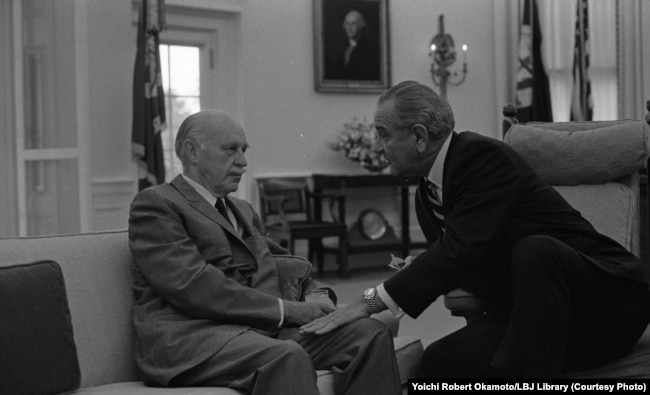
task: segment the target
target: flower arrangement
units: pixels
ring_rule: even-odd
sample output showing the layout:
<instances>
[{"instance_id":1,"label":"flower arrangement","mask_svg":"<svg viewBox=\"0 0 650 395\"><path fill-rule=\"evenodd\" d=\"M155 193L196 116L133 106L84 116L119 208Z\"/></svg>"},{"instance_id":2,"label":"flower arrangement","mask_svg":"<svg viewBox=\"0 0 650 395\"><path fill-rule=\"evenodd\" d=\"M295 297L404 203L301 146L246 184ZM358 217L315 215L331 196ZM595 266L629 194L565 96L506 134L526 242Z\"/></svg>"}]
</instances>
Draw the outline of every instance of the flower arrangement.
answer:
<instances>
[{"instance_id":1,"label":"flower arrangement","mask_svg":"<svg viewBox=\"0 0 650 395\"><path fill-rule=\"evenodd\" d=\"M339 136L338 140L330 144L330 148L336 151L343 151L346 157L354 162L358 162L360 166L372 171L379 171L389 166L382 154L377 154L373 148L377 138L374 124L367 122L365 118L362 122L358 118L354 117L351 121L344 124Z\"/></svg>"}]
</instances>

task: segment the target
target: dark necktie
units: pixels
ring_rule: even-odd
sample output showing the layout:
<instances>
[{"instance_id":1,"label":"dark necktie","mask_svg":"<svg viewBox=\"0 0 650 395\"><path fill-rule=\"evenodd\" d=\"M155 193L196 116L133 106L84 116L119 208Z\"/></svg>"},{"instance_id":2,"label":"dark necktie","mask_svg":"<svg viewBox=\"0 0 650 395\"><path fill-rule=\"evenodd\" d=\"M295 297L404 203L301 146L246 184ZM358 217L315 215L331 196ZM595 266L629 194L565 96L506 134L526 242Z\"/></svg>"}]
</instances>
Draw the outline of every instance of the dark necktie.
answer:
<instances>
[{"instance_id":1,"label":"dark necktie","mask_svg":"<svg viewBox=\"0 0 650 395\"><path fill-rule=\"evenodd\" d=\"M435 191L435 185L427 180L426 184L427 188L426 189L426 193L432 209L435 216L440 222L443 230L445 226L445 216L443 210L442 203L438 197Z\"/></svg>"},{"instance_id":2,"label":"dark necktie","mask_svg":"<svg viewBox=\"0 0 650 395\"><path fill-rule=\"evenodd\" d=\"M225 206L224 199L219 198L216 202L215 206L219 212L228 222L231 226L233 225L230 219Z\"/></svg>"}]
</instances>

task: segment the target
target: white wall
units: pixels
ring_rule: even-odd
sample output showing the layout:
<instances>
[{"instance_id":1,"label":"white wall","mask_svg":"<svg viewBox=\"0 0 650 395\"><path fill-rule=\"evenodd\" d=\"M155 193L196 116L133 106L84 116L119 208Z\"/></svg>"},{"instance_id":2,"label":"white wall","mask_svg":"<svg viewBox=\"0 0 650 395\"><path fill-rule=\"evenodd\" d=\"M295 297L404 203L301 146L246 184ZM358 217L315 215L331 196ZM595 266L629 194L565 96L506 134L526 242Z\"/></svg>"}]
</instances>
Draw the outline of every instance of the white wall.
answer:
<instances>
[{"instance_id":1,"label":"white wall","mask_svg":"<svg viewBox=\"0 0 650 395\"><path fill-rule=\"evenodd\" d=\"M355 165L327 148L327 143L337 138L342 124L354 116L372 118L378 94L336 94L315 92L313 86L314 73L313 50L312 1L272 0L246 2L242 19L245 86L245 126L252 145L250 159L252 173L275 171L281 172L304 171L349 171L358 169ZM472 129L487 135L496 136L497 117L491 104L498 99L494 97L493 28L493 2L465 0L432 1L428 0L410 0L406 1L391 1L389 5L392 75L393 84L409 78L430 85L428 46L432 36L438 31L438 14L445 14L446 30L452 34L458 43L468 43L470 50L468 79L461 87L449 87L448 97L455 110L459 130ZM471 10L472 19L468 19L467 10Z\"/></svg>"},{"instance_id":2,"label":"white wall","mask_svg":"<svg viewBox=\"0 0 650 395\"><path fill-rule=\"evenodd\" d=\"M91 191L93 210L91 227L95 230L127 228L128 207L137 187L135 164L132 159L131 149L132 93L137 27L133 22L132 4L130 0L109 1L95 0L88 0L88 59L90 66L88 72L89 88L89 106Z\"/></svg>"},{"instance_id":3,"label":"white wall","mask_svg":"<svg viewBox=\"0 0 650 395\"><path fill-rule=\"evenodd\" d=\"M314 92L312 0L230 0L224 2L241 11L240 54L241 78L239 104L239 110L251 144L249 159L249 175L242 187L244 195L255 201L254 175L280 173L344 172L358 171L358 167L327 147L328 142L336 139L342 124L354 116L372 118L378 94L335 94ZM135 190L135 173L130 148L131 118L131 95L136 36L132 0L87 0L89 29L90 153L93 205L93 229L127 227L128 204ZM408 79L430 84L428 46L432 36L438 32L438 14L445 14L445 29L460 43L468 44L469 73L466 82L458 87L448 87L448 98L455 110L458 130L473 130L489 136L499 137L499 114L495 109L507 99L495 97L497 90L495 84L494 2L466 0L420 0L398 1L389 1L390 45L393 83ZM204 0L193 2L214 5L225 0Z\"/></svg>"},{"instance_id":4,"label":"white wall","mask_svg":"<svg viewBox=\"0 0 650 395\"><path fill-rule=\"evenodd\" d=\"M236 114L245 126L251 144L249 174L242 186L242 194L254 203L257 198L253 184L255 175L279 173L348 172L358 171L358 167L327 147L328 142L336 139L342 124L354 116L372 118L378 94L346 94L318 93L314 91L313 36L313 0L167 0L168 4L194 4L233 13L237 27L236 41L241 45L237 57L236 95L232 99ZM455 110L458 130L473 130L492 137L500 136L501 106L512 99L513 44L516 40L516 20L512 14L518 0L475 1L471 0L389 0L389 24L391 76L393 83L408 79L430 84L428 47L430 39L438 30L438 15L445 14L445 29L454 36L457 44L466 43L469 47L468 59L469 73L464 85L448 88L448 98ZM91 230L127 227L128 207L136 188L135 167L131 153L131 105L133 70L136 47L137 9L132 0L75 0L87 14L84 47L87 52L87 92L86 119L77 120L88 127L90 186L92 199ZM3 147L11 147L11 96L3 95L0 99L6 133ZM650 98L647 76L649 62L640 62L638 83L644 98ZM648 59L647 43L639 42L639 59ZM650 9L640 2L639 19L646 20ZM7 195L2 200L2 207L12 207L15 199ZM4 149L4 163L11 163L11 149ZM378 202L387 207L397 207L395 199ZM638 36L645 37L647 28L640 24ZM11 60L3 56L2 63L11 66ZM11 181L10 168L5 174L5 181ZM5 40L0 42L6 49L11 43Z\"/></svg>"}]
</instances>

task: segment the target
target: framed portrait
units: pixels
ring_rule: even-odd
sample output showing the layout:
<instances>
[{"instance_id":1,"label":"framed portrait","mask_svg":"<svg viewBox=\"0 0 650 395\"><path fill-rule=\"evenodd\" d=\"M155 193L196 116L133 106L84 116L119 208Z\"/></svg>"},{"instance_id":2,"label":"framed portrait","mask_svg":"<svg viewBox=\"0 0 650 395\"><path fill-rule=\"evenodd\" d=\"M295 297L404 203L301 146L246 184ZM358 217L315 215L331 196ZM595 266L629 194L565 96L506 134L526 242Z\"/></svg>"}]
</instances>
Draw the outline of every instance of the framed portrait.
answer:
<instances>
[{"instance_id":1,"label":"framed portrait","mask_svg":"<svg viewBox=\"0 0 650 395\"><path fill-rule=\"evenodd\" d=\"M314 14L314 35L315 91L322 92L378 93L390 87L390 78L388 12L388 0L313 0Z\"/></svg>"}]
</instances>

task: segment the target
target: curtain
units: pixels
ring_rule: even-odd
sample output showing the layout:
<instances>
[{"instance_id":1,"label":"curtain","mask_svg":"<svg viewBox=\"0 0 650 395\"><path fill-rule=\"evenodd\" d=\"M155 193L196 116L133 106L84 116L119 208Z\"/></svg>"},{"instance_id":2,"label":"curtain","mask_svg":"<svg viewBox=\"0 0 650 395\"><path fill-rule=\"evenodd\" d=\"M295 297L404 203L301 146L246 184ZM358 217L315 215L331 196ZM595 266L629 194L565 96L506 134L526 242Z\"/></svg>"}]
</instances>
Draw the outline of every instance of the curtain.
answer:
<instances>
[{"instance_id":1,"label":"curtain","mask_svg":"<svg viewBox=\"0 0 650 395\"><path fill-rule=\"evenodd\" d=\"M543 37L542 54L549 78L554 121L568 121L570 117L571 97L573 81L572 73L577 0L537 0ZM591 80L594 109L594 120L609 120L618 119L617 42L617 30L616 26L617 2L609 0L589 0L589 13L591 53L589 75Z\"/></svg>"}]
</instances>

